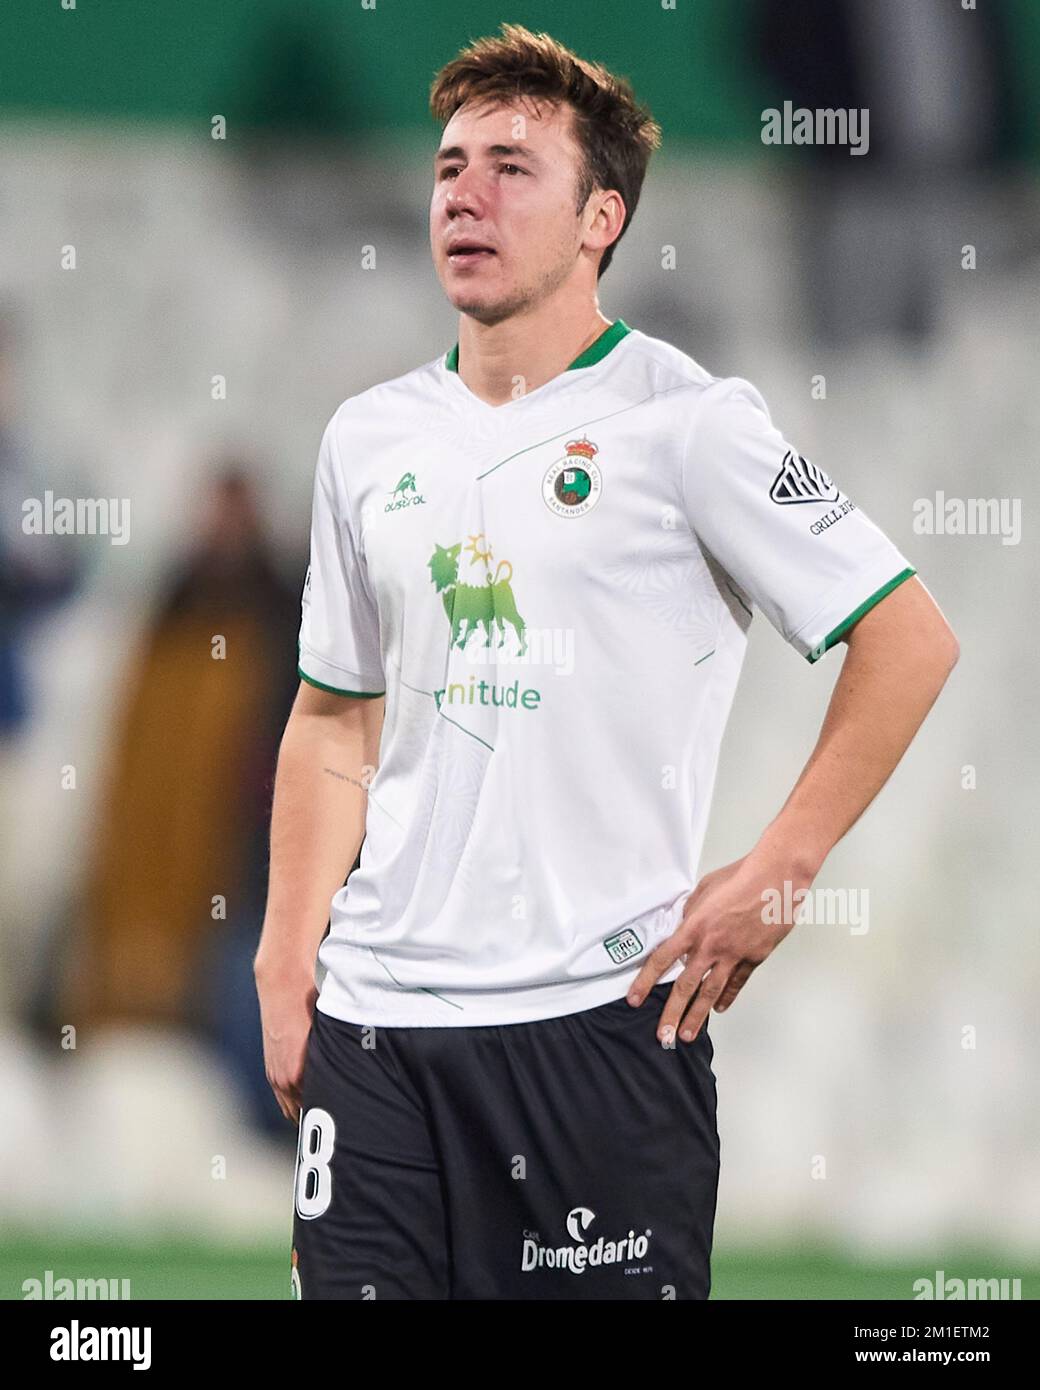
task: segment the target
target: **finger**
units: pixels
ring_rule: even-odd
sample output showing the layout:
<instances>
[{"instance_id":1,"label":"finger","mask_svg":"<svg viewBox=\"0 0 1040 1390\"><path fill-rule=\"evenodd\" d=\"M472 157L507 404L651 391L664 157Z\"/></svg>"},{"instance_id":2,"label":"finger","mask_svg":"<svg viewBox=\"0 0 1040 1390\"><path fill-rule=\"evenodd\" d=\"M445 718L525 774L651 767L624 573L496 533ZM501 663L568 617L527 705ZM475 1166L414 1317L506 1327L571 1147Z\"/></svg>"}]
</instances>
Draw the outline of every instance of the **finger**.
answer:
<instances>
[{"instance_id":1,"label":"finger","mask_svg":"<svg viewBox=\"0 0 1040 1390\"><path fill-rule=\"evenodd\" d=\"M678 928L676 933L660 942L650 954L629 988L626 999L634 1007L638 1007L662 975L678 960L693 949L686 934L680 936Z\"/></svg>"},{"instance_id":2,"label":"finger","mask_svg":"<svg viewBox=\"0 0 1040 1390\"><path fill-rule=\"evenodd\" d=\"M302 1095L299 1080L287 1084L286 1093L290 1111L290 1117L294 1122L298 1122L302 1108Z\"/></svg>"},{"instance_id":3,"label":"finger","mask_svg":"<svg viewBox=\"0 0 1040 1390\"><path fill-rule=\"evenodd\" d=\"M703 978L712 963L702 956L694 957L673 983L668 999L661 1013L657 1028L657 1036L663 1046L674 1046L675 1036L687 1007L695 996Z\"/></svg>"},{"instance_id":4,"label":"finger","mask_svg":"<svg viewBox=\"0 0 1040 1390\"><path fill-rule=\"evenodd\" d=\"M708 977L703 981L688 1015L681 1024L679 1035L683 1042L692 1043L700 1032L714 1003L721 995L728 972L724 965L712 970Z\"/></svg>"},{"instance_id":5,"label":"finger","mask_svg":"<svg viewBox=\"0 0 1040 1390\"><path fill-rule=\"evenodd\" d=\"M286 1118L291 1121L294 1119L293 1110L293 1100L287 1088L282 1086L274 1088L275 1094L279 1107Z\"/></svg>"},{"instance_id":6,"label":"finger","mask_svg":"<svg viewBox=\"0 0 1040 1390\"><path fill-rule=\"evenodd\" d=\"M730 1006L745 983L760 962L741 961L733 970L715 1005L716 1012L721 1012Z\"/></svg>"}]
</instances>

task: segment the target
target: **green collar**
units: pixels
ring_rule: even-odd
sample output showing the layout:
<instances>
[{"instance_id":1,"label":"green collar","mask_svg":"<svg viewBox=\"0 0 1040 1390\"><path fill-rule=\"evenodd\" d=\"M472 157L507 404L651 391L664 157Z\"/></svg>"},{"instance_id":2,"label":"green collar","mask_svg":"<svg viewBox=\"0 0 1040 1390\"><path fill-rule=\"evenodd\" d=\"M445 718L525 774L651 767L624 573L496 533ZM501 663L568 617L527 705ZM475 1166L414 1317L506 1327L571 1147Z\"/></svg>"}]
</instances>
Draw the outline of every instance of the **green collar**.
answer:
<instances>
[{"instance_id":1,"label":"green collar","mask_svg":"<svg viewBox=\"0 0 1040 1390\"><path fill-rule=\"evenodd\" d=\"M588 367L596 363L609 353L612 349L632 329L619 318L602 332L600 336L571 363L566 370ZM459 346L457 342L445 356L445 368L450 371L458 372Z\"/></svg>"}]
</instances>

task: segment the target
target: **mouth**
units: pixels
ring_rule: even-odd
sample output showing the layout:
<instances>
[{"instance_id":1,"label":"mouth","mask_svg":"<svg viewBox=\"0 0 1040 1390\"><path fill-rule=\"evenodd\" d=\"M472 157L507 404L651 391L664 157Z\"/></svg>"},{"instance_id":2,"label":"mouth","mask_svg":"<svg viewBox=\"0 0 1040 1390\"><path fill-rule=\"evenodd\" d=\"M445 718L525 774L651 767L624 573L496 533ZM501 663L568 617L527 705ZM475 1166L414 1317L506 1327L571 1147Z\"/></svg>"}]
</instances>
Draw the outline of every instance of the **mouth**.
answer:
<instances>
[{"instance_id":1,"label":"mouth","mask_svg":"<svg viewBox=\"0 0 1040 1390\"><path fill-rule=\"evenodd\" d=\"M481 243L476 242L460 241L450 248L448 254L448 260L451 265L456 266L472 265L490 258L496 254L493 249Z\"/></svg>"}]
</instances>

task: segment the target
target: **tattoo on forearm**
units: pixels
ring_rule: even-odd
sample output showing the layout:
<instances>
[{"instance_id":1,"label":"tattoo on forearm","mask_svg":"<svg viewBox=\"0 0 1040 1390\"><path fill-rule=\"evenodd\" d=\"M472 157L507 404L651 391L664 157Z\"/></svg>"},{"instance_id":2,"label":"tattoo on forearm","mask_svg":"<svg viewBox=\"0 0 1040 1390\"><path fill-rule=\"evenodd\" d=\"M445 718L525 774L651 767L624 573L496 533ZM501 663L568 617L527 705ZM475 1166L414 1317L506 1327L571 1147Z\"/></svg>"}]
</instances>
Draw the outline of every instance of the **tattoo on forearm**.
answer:
<instances>
[{"instance_id":1,"label":"tattoo on forearm","mask_svg":"<svg viewBox=\"0 0 1040 1390\"><path fill-rule=\"evenodd\" d=\"M365 784L360 780L327 767L322 770L339 780L344 780L349 781L363 790L366 789Z\"/></svg>"}]
</instances>

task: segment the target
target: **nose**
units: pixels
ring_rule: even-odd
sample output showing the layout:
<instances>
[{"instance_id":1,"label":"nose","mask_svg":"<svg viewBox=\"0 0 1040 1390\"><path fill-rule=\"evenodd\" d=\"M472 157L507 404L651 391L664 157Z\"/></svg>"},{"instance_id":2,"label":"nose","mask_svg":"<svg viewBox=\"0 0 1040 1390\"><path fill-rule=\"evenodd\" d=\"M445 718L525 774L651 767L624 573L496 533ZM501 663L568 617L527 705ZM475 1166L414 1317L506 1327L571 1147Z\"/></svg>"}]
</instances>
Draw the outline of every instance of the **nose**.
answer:
<instances>
[{"instance_id":1,"label":"nose","mask_svg":"<svg viewBox=\"0 0 1040 1390\"><path fill-rule=\"evenodd\" d=\"M468 169L463 169L451 180L445 201L446 211L452 216L465 212L479 214L480 202L475 180Z\"/></svg>"}]
</instances>

